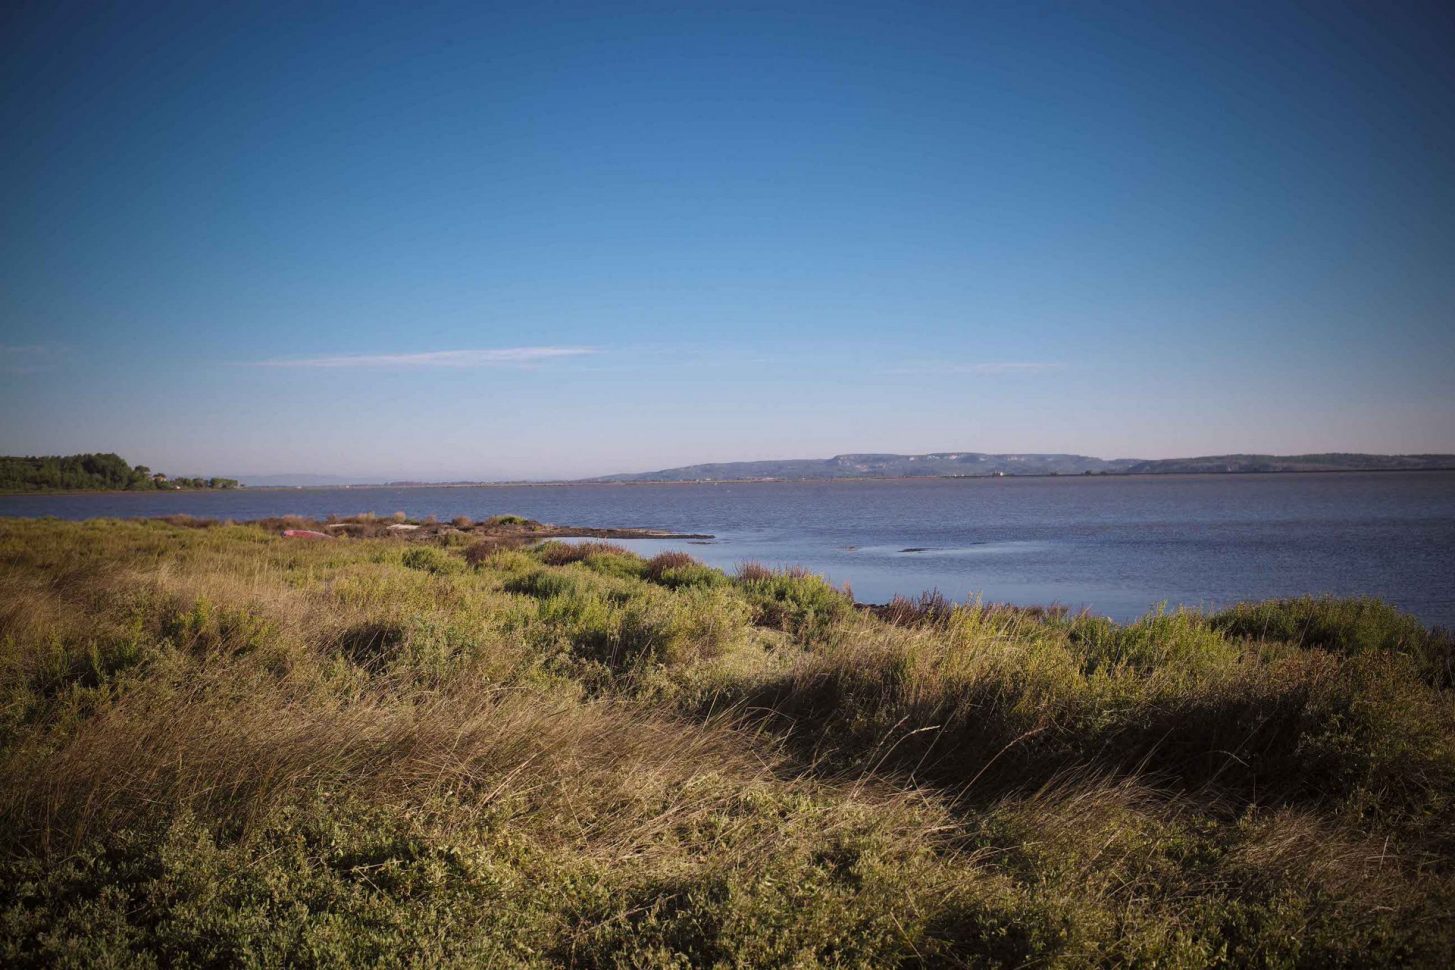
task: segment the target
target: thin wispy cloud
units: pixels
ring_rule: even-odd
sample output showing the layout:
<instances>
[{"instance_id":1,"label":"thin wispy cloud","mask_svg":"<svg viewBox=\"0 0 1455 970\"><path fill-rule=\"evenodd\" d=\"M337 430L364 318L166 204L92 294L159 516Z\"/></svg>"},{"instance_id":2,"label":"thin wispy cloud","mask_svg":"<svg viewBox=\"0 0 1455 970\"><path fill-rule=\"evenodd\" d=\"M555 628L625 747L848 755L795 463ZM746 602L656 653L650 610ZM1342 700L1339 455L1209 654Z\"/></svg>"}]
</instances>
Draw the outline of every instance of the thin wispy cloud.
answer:
<instances>
[{"instance_id":1,"label":"thin wispy cloud","mask_svg":"<svg viewBox=\"0 0 1455 970\"><path fill-rule=\"evenodd\" d=\"M568 346L526 347L448 350L392 354L348 354L295 358L276 358L255 362L256 366L284 368L308 368L331 369L354 368L475 368L501 366L528 366L556 359L593 355L601 352L595 348Z\"/></svg>"},{"instance_id":2,"label":"thin wispy cloud","mask_svg":"<svg viewBox=\"0 0 1455 970\"><path fill-rule=\"evenodd\" d=\"M1034 374L1063 369L1065 365L1059 362L989 362L966 365L965 372L980 374Z\"/></svg>"},{"instance_id":3,"label":"thin wispy cloud","mask_svg":"<svg viewBox=\"0 0 1455 970\"><path fill-rule=\"evenodd\" d=\"M1032 375L1063 370L1066 366L1063 362L1043 361L971 362L967 363L923 361L909 363L895 369L895 373L910 374L960 374L983 375Z\"/></svg>"}]
</instances>

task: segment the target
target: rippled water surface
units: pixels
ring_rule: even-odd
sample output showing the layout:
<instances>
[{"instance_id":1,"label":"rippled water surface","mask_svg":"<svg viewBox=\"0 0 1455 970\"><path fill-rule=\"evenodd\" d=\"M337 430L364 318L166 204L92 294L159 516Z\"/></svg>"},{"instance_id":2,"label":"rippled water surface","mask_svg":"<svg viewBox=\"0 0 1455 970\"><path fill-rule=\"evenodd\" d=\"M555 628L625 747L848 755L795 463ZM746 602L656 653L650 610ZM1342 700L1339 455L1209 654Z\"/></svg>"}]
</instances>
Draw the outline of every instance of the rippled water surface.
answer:
<instances>
[{"instance_id":1,"label":"rippled water surface","mask_svg":"<svg viewBox=\"0 0 1455 970\"><path fill-rule=\"evenodd\" d=\"M1455 626L1455 472L1135 477L1101 477L743 484L276 489L217 492L0 496L0 515L72 518L149 516L180 513L241 520L290 513L316 516L403 511L414 517L515 513L546 521L593 526L637 526L714 534L711 543L639 541L642 551L681 546L711 564L728 567L745 560L804 565L852 586L858 599L872 602L933 588L954 596L1028 604L1061 603L1127 619L1162 602L1210 607L1238 600L1308 593L1381 596L1431 622Z\"/></svg>"}]
</instances>

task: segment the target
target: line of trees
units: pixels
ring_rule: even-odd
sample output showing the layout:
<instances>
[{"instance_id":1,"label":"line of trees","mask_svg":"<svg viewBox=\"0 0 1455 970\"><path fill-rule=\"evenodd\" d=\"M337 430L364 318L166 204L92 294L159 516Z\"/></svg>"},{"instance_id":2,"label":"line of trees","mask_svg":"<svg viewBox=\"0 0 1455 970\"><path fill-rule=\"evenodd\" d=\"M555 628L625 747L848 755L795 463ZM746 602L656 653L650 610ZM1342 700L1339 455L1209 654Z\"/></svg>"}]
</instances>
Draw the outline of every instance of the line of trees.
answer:
<instances>
[{"instance_id":1,"label":"line of trees","mask_svg":"<svg viewBox=\"0 0 1455 970\"><path fill-rule=\"evenodd\" d=\"M0 457L0 491L93 490L229 489L239 487L238 480L226 478L169 477L142 465L132 466L115 453L55 456Z\"/></svg>"}]
</instances>

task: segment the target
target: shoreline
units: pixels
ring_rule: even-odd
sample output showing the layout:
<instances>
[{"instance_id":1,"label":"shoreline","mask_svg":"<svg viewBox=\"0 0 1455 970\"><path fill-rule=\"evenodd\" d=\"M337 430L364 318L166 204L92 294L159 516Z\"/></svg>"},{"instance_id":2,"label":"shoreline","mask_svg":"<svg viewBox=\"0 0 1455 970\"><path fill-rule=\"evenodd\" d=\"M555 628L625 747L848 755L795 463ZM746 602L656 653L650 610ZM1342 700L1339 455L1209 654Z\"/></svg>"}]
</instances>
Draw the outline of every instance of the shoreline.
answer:
<instances>
[{"instance_id":1,"label":"shoreline","mask_svg":"<svg viewBox=\"0 0 1455 970\"><path fill-rule=\"evenodd\" d=\"M1040 473L1005 475L927 476L850 476L830 478L774 478L630 481L566 480L486 482L427 482L315 485L279 485L241 486L229 489L132 490L122 489L0 490L0 498L35 496L136 495L248 493L268 492L398 490L414 489L529 488L744 485L799 485L855 483L964 482L1054 479L1073 480L1208 478L1213 477L1260 477L1363 474L1419 474L1455 472L1455 466L1424 468L1289 469L1269 471L1210 471L1067 474Z\"/></svg>"}]
</instances>

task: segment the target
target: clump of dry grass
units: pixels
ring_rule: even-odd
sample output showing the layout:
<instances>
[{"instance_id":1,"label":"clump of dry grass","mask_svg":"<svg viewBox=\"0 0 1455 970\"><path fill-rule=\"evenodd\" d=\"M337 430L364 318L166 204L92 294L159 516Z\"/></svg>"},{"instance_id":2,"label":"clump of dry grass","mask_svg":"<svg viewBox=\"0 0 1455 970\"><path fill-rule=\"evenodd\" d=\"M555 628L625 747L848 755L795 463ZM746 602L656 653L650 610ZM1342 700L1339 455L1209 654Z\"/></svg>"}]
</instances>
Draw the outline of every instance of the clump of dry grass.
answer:
<instances>
[{"instance_id":1,"label":"clump of dry grass","mask_svg":"<svg viewBox=\"0 0 1455 970\"><path fill-rule=\"evenodd\" d=\"M536 551L537 556L545 565L558 566L585 561L602 555L617 555L632 556L631 552L622 546L606 542L581 542L577 543L547 542Z\"/></svg>"},{"instance_id":2,"label":"clump of dry grass","mask_svg":"<svg viewBox=\"0 0 1455 970\"><path fill-rule=\"evenodd\" d=\"M687 553L679 551L664 551L649 559L646 566L646 577L654 581L660 581L669 570L674 570L692 566L697 564L695 559Z\"/></svg>"},{"instance_id":3,"label":"clump of dry grass","mask_svg":"<svg viewBox=\"0 0 1455 970\"><path fill-rule=\"evenodd\" d=\"M748 754L726 729L673 724L607 703L582 705L564 697L489 688L409 697L383 685L346 700L293 690L232 666L210 677L132 694L78 728L59 748L22 747L0 764L0 819L11 848L35 844L46 850L74 849L99 832L135 824L152 813L180 810L245 828L281 805L322 792L385 805L422 803L447 792L466 812L529 795L538 814L548 798L569 818L593 821L576 837L593 849L631 837L638 852L652 837L636 828L652 821L582 803L567 811L567 803L593 799L625 806L644 788L680 792L704 772L736 775L742 783L767 777L771 765Z\"/></svg>"},{"instance_id":4,"label":"clump of dry grass","mask_svg":"<svg viewBox=\"0 0 1455 970\"><path fill-rule=\"evenodd\" d=\"M739 582L747 583L768 581L774 575L773 571L762 563L749 561L738 564L735 575Z\"/></svg>"},{"instance_id":5,"label":"clump of dry grass","mask_svg":"<svg viewBox=\"0 0 1455 970\"><path fill-rule=\"evenodd\" d=\"M938 590L924 592L915 600L896 594L887 605L870 608L873 613L884 621L899 626L943 625L949 620L953 612L953 604Z\"/></svg>"},{"instance_id":6,"label":"clump of dry grass","mask_svg":"<svg viewBox=\"0 0 1455 970\"><path fill-rule=\"evenodd\" d=\"M470 565L478 567L500 551L519 548L525 545L527 540L519 537L503 536L492 536L475 541L466 548L464 554L466 560Z\"/></svg>"}]
</instances>

